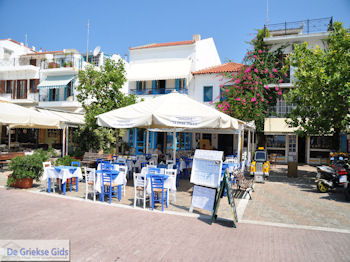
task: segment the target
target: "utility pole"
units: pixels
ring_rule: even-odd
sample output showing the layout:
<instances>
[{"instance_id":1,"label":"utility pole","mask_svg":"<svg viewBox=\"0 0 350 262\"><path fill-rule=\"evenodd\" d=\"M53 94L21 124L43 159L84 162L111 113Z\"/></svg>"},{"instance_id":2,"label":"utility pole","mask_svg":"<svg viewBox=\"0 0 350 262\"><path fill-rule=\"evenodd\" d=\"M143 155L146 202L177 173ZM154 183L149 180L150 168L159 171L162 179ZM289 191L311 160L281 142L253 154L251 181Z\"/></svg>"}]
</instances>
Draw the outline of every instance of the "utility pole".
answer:
<instances>
[{"instance_id":1,"label":"utility pole","mask_svg":"<svg viewBox=\"0 0 350 262\"><path fill-rule=\"evenodd\" d=\"M90 23L88 19L87 28L87 38L86 53L86 61L88 64L88 53L89 51L88 52L89 48L88 50L89 46L89 41L90 27Z\"/></svg>"}]
</instances>

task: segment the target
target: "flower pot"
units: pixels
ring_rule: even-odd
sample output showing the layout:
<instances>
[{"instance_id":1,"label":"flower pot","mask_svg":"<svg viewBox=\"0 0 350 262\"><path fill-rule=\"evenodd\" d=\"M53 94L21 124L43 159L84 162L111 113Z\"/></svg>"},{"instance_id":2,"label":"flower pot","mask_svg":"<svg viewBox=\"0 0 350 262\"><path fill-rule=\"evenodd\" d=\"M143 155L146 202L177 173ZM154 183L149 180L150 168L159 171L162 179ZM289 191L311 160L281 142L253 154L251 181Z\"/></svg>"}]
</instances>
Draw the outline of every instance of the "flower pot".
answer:
<instances>
[{"instance_id":1,"label":"flower pot","mask_svg":"<svg viewBox=\"0 0 350 262\"><path fill-rule=\"evenodd\" d=\"M33 182L33 178L23 178L21 179L16 179L14 183L10 186L12 186L16 188L21 188L23 189L32 188Z\"/></svg>"}]
</instances>

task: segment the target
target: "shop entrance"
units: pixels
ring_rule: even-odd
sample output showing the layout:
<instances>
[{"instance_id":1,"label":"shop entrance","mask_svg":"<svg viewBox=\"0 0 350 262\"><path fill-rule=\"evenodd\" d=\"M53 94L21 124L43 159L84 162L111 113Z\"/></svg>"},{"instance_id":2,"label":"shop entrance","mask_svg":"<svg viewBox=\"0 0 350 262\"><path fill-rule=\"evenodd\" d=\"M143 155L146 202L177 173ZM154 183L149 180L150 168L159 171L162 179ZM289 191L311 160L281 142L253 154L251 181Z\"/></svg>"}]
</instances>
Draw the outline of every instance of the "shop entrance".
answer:
<instances>
[{"instance_id":1,"label":"shop entrance","mask_svg":"<svg viewBox=\"0 0 350 262\"><path fill-rule=\"evenodd\" d=\"M218 137L218 150L220 151L224 151L224 155L233 155L233 135L231 134L219 134Z\"/></svg>"},{"instance_id":2,"label":"shop entrance","mask_svg":"<svg viewBox=\"0 0 350 262\"><path fill-rule=\"evenodd\" d=\"M306 137L298 137L298 163L306 163Z\"/></svg>"}]
</instances>

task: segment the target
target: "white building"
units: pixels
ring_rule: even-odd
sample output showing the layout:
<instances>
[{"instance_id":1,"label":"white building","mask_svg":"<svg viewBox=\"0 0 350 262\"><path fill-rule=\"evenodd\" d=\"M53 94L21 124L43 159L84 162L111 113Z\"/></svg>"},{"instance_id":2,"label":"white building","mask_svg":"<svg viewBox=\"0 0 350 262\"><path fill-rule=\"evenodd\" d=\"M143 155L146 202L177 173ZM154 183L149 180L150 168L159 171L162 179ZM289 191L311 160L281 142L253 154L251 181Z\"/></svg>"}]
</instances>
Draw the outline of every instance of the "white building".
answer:
<instances>
[{"instance_id":1,"label":"white building","mask_svg":"<svg viewBox=\"0 0 350 262\"><path fill-rule=\"evenodd\" d=\"M147 99L164 94L171 93L174 89L178 92L187 94L194 99L210 106L214 106L215 102L219 102L221 98L221 87L228 80L219 75L226 72L233 73L238 71L242 64L230 63L222 64L213 39L211 38L201 39L200 35L194 35L192 40L175 42L146 45L130 48L130 57L128 74L129 88L129 93L134 94L143 99ZM197 147L202 141L206 140L211 148L215 148L225 151L225 154L231 154L237 152L237 148L233 148L234 142L238 137L231 134L193 133L178 133L178 150L183 151L190 150ZM151 148L156 148L159 144L164 152L171 151L172 145L172 133L150 132L150 137L149 144ZM133 129L129 131L129 136L128 140L131 147L135 148L136 152L140 153L145 151L145 141L146 137L143 129Z\"/></svg>"},{"instance_id":2,"label":"white building","mask_svg":"<svg viewBox=\"0 0 350 262\"><path fill-rule=\"evenodd\" d=\"M288 161L288 155L294 155L300 163L318 164L325 163L329 157L330 147L330 141L331 137L311 136L306 137L299 137L293 132L297 129L287 127L285 115L290 112L294 105L287 104L283 98L279 98L275 107L271 109L271 117L265 119L264 131L265 137L265 144L269 153L275 157L277 162L284 163ZM325 48L326 41L332 24L332 18L318 19L267 25L271 35L263 40L272 47L272 49L282 46L286 46L284 52L286 55L292 52L293 44L307 42L310 48L320 47ZM289 75L280 86L285 94L290 89L294 87L293 84L294 79L293 68L291 68Z\"/></svg>"}]
</instances>

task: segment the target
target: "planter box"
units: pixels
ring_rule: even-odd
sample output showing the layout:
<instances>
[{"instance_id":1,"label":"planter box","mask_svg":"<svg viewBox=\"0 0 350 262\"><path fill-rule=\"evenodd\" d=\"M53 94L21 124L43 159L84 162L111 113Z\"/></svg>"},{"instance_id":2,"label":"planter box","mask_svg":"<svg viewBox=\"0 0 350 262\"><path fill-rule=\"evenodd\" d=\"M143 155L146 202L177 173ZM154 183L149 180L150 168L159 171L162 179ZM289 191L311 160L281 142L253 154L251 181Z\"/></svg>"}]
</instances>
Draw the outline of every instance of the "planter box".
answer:
<instances>
[{"instance_id":1,"label":"planter box","mask_svg":"<svg viewBox=\"0 0 350 262\"><path fill-rule=\"evenodd\" d=\"M16 179L16 181L10 185L12 186L12 187L24 189L32 188L33 182L33 178L24 178L20 179Z\"/></svg>"}]
</instances>

